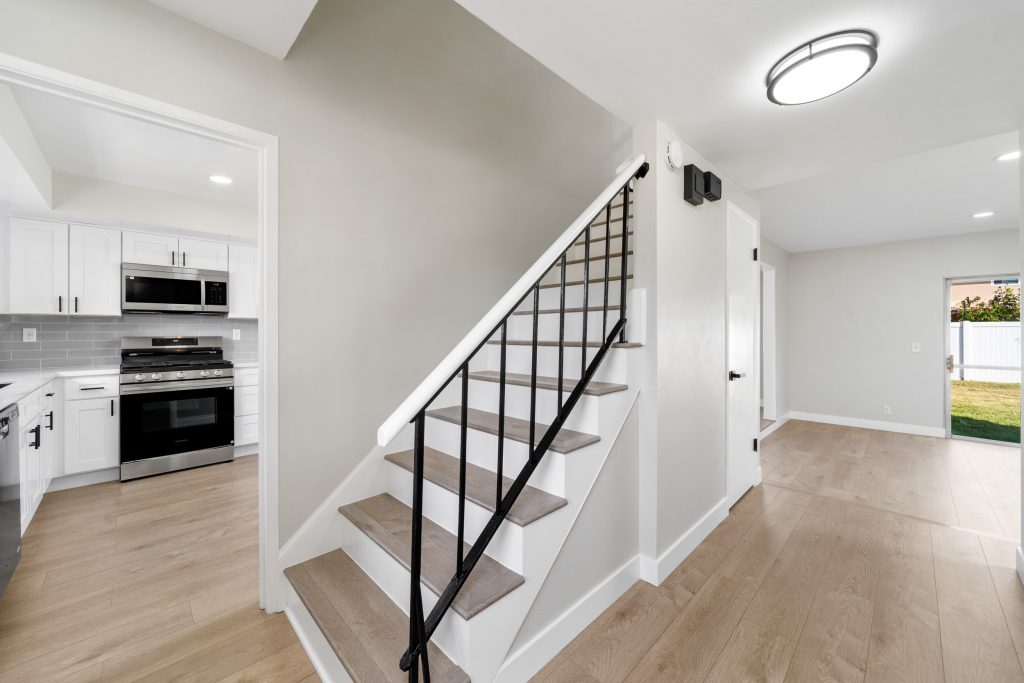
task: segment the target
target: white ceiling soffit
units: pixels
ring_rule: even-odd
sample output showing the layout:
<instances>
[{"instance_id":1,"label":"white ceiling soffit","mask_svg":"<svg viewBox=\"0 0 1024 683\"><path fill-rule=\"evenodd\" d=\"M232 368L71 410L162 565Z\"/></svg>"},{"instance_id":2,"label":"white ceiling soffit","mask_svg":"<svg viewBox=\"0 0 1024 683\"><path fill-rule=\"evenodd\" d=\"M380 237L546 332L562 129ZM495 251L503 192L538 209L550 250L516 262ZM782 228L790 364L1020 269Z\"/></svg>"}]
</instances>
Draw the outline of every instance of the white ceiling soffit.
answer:
<instances>
[{"instance_id":1,"label":"white ceiling soffit","mask_svg":"<svg viewBox=\"0 0 1024 683\"><path fill-rule=\"evenodd\" d=\"M285 59L316 4L317 0L148 0L152 3L201 25L258 49L279 59Z\"/></svg>"},{"instance_id":2,"label":"white ceiling soffit","mask_svg":"<svg viewBox=\"0 0 1024 683\"><path fill-rule=\"evenodd\" d=\"M666 2L662 0L590 0L586 3L543 0L458 0L463 6L588 95L632 124L659 117L741 187L751 190L1017 129L1024 116L1024 1L988 0L980 4L953 0L862 0L855 2L732 0ZM765 96L765 76L776 60L809 39L847 28L870 28L880 36L878 63L870 74L848 90L816 103L786 108L770 103Z\"/></svg>"},{"instance_id":3,"label":"white ceiling soffit","mask_svg":"<svg viewBox=\"0 0 1024 683\"><path fill-rule=\"evenodd\" d=\"M996 161L995 157L1018 148L1018 134L1013 132L769 188L760 192L762 229L765 235L789 252L799 252L1018 227L1020 205L1019 164L1015 161ZM995 215L982 219L972 219L973 214L991 210Z\"/></svg>"},{"instance_id":4,"label":"white ceiling soffit","mask_svg":"<svg viewBox=\"0 0 1024 683\"><path fill-rule=\"evenodd\" d=\"M133 118L25 87L12 86L13 93L52 171L214 200L256 206L258 197L258 156L255 151ZM220 185L210 182L209 176L217 174L233 178L232 185Z\"/></svg>"}]
</instances>

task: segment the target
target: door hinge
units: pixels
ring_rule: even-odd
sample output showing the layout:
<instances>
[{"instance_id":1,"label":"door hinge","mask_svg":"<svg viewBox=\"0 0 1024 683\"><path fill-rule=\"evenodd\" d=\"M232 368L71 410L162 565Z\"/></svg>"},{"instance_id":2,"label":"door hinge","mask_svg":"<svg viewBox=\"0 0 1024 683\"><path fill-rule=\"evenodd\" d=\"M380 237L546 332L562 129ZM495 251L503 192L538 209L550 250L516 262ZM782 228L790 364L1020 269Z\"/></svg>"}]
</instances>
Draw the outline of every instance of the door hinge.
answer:
<instances>
[{"instance_id":1,"label":"door hinge","mask_svg":"<svg viewBox=\"0 0 1024 683\"><path fill-rule=\"evenodd\" d=\"M758 452L758 439L754 437L753 442L753 450L754 452Z\"/></svg>"},{"instance_id":2,"label":"door hinge","mask_svg":"<svg viewBox=\"0 0 1024 683\"><path fill-rule=\"evenodd\" d=\"M758 260L758 248L754 248L753 251L753 260L756 261Z\"/></svg>"}]
</instances>

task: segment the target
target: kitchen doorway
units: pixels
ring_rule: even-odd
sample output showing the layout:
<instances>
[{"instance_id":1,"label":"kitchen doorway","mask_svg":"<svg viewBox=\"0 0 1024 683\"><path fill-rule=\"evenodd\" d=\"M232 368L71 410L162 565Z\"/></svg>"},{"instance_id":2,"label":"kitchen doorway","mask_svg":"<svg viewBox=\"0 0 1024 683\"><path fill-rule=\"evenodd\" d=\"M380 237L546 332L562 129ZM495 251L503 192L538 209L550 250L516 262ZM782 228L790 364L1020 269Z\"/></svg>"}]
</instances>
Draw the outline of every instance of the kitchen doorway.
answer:
<instances>
[{"instance_id":1,"label":"kitchen doorway","mask_svg":"<svg viewBox=\"0 0 1024 683\"><path fill-rule=\"evenodd\" d=\"M944 305L948 306L943 332L946 350L945 379L945 412L947 437L1007 444L1020 442L1021 341L1020 312L1020 274L948 278L945 282Z\"/></svg>"}]
</instances>

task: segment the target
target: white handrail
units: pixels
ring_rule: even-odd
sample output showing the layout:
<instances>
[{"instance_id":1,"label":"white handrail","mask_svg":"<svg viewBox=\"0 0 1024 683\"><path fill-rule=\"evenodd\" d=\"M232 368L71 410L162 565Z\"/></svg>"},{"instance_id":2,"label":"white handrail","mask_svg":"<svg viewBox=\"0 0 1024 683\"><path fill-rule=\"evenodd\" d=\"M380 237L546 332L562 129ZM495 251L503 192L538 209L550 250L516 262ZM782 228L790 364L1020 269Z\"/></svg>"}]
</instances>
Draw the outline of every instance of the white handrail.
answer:
<instances>
[{"instance_id":1,"label":"white handrail","mask_svg":"<svg viewBox=\"0 0 1024 683\"><path fill-rule=\"evenodd\" d=\"M626 167L508 291L380 426L377 433L378 445L385 446L412 420L425 405L461 367L470 355L492 332L555 262L576 240L585 227L634 175L646 160L641 154Z\"/></svg>"}]
</instances>

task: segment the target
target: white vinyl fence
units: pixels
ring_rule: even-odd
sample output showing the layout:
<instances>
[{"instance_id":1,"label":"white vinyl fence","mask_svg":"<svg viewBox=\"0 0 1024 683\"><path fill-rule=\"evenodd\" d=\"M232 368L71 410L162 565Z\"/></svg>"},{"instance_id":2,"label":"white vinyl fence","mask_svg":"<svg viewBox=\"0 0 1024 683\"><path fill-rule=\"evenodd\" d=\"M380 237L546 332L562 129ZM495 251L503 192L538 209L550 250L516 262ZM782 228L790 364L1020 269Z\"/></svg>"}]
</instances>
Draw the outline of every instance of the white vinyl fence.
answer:
<instances>
[{"instance_id":1,"label":"white vinyl fence","mask_svg":"<svg viewBox=\"0 0 1024 683\"><path fill-rule=\"evenodd\" d=\"M949 323L950 351L953 361L953 368L950 374L951 379L960 380L1017 383L1021 383L1021 328L1019 322L966 322L962 323Z\"/></svg>"}]
</instances>

